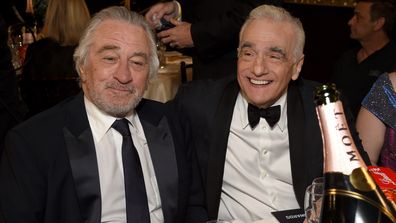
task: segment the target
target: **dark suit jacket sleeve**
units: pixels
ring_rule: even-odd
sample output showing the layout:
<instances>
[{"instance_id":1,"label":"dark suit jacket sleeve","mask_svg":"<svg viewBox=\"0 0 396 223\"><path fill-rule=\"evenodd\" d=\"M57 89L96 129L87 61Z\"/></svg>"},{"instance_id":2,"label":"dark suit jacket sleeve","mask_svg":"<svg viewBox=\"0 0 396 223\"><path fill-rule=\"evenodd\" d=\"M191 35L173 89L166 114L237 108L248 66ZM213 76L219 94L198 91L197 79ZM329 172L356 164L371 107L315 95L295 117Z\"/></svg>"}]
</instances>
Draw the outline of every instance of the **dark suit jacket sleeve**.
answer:
<instances>
[{"instance_id":1,"label":"dark suit jacket sleeve","mask_svg":"<svg viewBox=\"0 0 396 223\"><path fill-rule=\"evenodd\" d=\"M280 5L282 0L265 0L267 1L259 0L233 0L228 3L233 4L232 9L220 14L210 20L197 21L194 17L191 28L191 33L195 48L196 55L203 61L212 59L228 53L232 49L236 48L238 42L240 29L250 11L257 6L263 4L273 4ZM223 7L213 1L213 5L209 5L206 7ZM185 0L181 5L187 4L192 1ZM205 12L201 12L201 17L205 17ZM184 21L185 12L182 17Z\"/></svg>"},{"instance_id":2,"label":"dark suit jacket sleeve","mask_svg":"<svg viewBox=\"0 0 396 223\"><path fill-rule=\"evenodd\" d=\"M44 213L43 207L46 199L45 192L45 178L37 163L38 159L34 159L33 157L37 157L29 147L29 143L15 131L10 131L6 140L6 147L0 165L0 209L6 220L6 222L42 222L40 220Z\"/></svg>"},{"instance_id":3,"label":"dark suit jacket sleeve","mask_svg":"<svg viewBox=\"0 0 396 223\"><path fill-rule=\"evenodd\" d=\"M204 207L205 201L204 197L205 197L203 186L200 176L196 155L194 150L191 153L192 175L192 179L190 189L190 194L187 211L186 216L186 222L193 223L200 223L208 221L208 214L206 208Z\"/></svg>"},{"instance_id":4,"label":"dark suit jacket sleeve","mask_svg":"<svg viewBox=\"0 0 396 223\"><path fill-rule=\"evenodd\" d=\"M40 115L33 118L22 123L10 131L5 140L5 148L0 165L0 207L6 223L14 223L25 222L40 223L65 222L82 223L80 211L81 206L78 202L75 189L75 183L73 180L62 131L64 126L59 124L64 120L63 112L61 115ZM49 112L46 114L53 114Z\"/></svg>"},{"instance_id":5,"label":"dark suit jacket sleeve","mask_svg":"<svg viewBox=\"0 0 396 223\"><path fill-rule=\"evenodd\" d=\"M179 114L183 114L178 110L182 108L180 108L177 102L171 101L166 104L168 112L168 116L176 126L180 127L183 134L183 139L184 149L186 150L188 163L190 165L191 173L189 190L189 194L186 212L185 218L185 222L194 223L199 223L208 221L207 212L205 206L204 192L203 185L201 180L197 161L196 156L196 151L193 145L191 138L191 132L190 123L183 117Z\"/></svg>"}]
</instances>

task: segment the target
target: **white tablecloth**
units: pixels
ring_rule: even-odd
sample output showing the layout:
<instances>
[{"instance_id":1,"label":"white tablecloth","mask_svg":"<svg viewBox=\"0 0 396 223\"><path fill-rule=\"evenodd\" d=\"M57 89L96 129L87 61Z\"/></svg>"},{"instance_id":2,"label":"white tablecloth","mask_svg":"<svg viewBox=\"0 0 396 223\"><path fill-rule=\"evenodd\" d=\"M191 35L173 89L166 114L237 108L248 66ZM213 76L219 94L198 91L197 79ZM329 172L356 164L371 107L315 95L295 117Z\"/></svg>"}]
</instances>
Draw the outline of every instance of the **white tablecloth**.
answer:
<instances>
[{"instance_id":1,"label":"white tablecloth","mask_svg":"<svg viewBox=\"0 0 396 223\"><path fill-rule=\"evenodd\" d=\"M148 89L146 91L143 97L148 99L157 100L155 101L165 102L173 98L177 92L178 89L181 83L180 66L181 61L185 61L188 65L192 63L191 57L185 56L175 51L165 52L166 62L165 67L159 69L157 77L154 78L149 81Z\"/></svg>"}]
</instances>

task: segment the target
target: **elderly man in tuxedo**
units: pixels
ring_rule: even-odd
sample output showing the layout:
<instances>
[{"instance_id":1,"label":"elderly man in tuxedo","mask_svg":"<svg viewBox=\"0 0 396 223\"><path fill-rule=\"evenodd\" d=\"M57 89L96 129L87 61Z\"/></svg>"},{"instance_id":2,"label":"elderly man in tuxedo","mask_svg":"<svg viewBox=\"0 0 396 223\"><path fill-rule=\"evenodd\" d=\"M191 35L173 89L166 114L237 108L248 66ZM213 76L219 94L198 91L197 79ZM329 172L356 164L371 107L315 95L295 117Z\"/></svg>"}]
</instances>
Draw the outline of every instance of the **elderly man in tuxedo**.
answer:
<instances>
[{"instance_id":1,"label":"elderly man in tuxedo","mask_svg":"<svg viewBox=\"0 0 396 223\"><path fill-rule=\"evenodd\" d=\"M301 23L282 8L263 4L253 10L241 29L238 53L238 71L237 78L227 78L214 81L193 82L181 88L176 97L169 105L177 108L186 130L190 131L193 138L191 142L196 150L205 193L209 219L239 220L243 222L271 222L272 217L271 212L302 208L305 190L314 178L323 175L322 139L313 99L314 88L318 84L298 78L304 59L303 51L305 36Z\"/></svg>"},{"instance_id":2,"label":"elderly man in tuxedo","mask_svg":"<svg viewBox=\"0 0 396 223\"><path fill-rule=\"evenodd\" d=\"M206 213L199 206L199 199L189 198L191 183L191 167L184 144L182 132L172 117L167 115L166 109L161 103L141 99L150 77L156 74L158 66L154 37L150 28L143 17L122 7L110 7L96 14L85 31L78 47L75 52L74 57L81 81L82 93L26 121L9 132L0 169L0 193L1 215L6 222L44 222L48 223L117 222L139 223L150 222L184 223L193 221L185 218L186 213ZM189 206L188 201L194 202L195 206ZM197 215L190 219L200 219Z\"/></svg>"}]
</instances>

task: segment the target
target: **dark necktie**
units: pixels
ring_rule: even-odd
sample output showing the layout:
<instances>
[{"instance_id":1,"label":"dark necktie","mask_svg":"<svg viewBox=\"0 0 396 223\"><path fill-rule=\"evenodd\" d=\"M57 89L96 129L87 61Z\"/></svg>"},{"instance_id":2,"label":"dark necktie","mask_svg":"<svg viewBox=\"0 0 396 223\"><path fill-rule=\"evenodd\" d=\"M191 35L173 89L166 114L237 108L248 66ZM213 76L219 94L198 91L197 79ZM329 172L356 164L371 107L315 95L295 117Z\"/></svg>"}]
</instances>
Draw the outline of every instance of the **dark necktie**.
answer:
<instances>
[{"instance_id":1,"label":"dark necktie","mask_svg":"<svg viewBox=\"0 0 396 223\"><path fill-rule=\"evenodd\" d=\"M139 157L136 149L133 143L128 124L128 120L124 119L119 119L114 122L112 126L117 131L123 136L122 149L122 155L124 175L125 187L126 211L127 223L149 223L150 219L148 207L147 195L146 193L143 174Z\"/></svg>"},{"instance_id":2,"label":"dark necktie","mask_svg":"<svg viewBox=\"0 0 396 223\"><path fill-rule=\"evenodd\" d=\"M261 117L265 118L270 127L272 127L279 121L280 115L280 105L275 106L263 109L264 108L259 108L249 103L248 108L248 118L250 126L253 128L259 123Z\"/></svg>"}]
</instances>

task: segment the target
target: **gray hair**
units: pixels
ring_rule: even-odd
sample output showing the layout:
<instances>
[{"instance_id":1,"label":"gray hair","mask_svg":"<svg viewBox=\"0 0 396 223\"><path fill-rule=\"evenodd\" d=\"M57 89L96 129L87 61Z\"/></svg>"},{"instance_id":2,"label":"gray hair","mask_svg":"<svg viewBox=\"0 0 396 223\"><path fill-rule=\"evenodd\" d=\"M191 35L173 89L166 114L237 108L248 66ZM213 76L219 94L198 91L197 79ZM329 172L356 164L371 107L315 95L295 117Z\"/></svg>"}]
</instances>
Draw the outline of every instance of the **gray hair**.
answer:
<instances>
[{"instance_id":1,"label":"gray hair","mask_svg":"<svg viewBox=\"0 0 396 223\"><path fill-rule=\"evenodd\" d=\"M150 27L146 21L144 17L122 6L112 6L98 12L91 20L84 32L81 38L78 46L75 51L73 55L77 72L80 74L79 66L83 66L86 65L89 50L93 40L93 35L99 35L95 33L99 25L105 21L110 20L116 20L126 22L129 24L138 26L144 28L142 29L146 32L149 39L150 46L149 65L149 77L150 79L156 76L158 71L159 66L159 62L157 54L155 37L153 31Z\"/></svg>"},{"instance_id":2,"label":"gray hair","mask_svg":"<svg viewBox=\"0 0 396 223\"><path fill-rule=\"evenodd\" d=\"M259 19L267 19L271 21L278 22L286 22L291 24L294 29L296 36L296 46L294 50L294 54L295 60L303 56L303 52L305 43L305 33L302 24L299 19L292 16L289 12L284 9L280 7L269 5L261 5L251 11L247 19L242 27L239 35L240 39L246 27L252 20Z\"/></svg>"}]
</instances>

